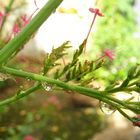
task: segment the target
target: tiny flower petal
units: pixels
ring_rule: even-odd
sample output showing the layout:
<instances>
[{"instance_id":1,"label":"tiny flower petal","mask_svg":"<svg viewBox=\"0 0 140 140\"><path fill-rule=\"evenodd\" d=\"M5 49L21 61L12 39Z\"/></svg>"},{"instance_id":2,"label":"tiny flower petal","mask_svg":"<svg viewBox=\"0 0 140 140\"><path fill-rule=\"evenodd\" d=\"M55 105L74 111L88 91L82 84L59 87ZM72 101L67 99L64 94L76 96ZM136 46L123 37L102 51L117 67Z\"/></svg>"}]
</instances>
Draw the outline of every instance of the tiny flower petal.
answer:
<instances>
[{"instance_id":1,"label":"tiny flower petal","mask_svg":"<svg viewBox=\"0 0 140 140\"><path fill-rule=\"evenodd\" d=\"M34 140L34 137L30 135L28 135L24 137L24 140Z\"/></svg>"},{"instance_id":2,"label":"tiny flower petal","mask_svg":"<svg viewBox=\"0 0 140 140\"><path fill-rule=\"evenodd\" d=\"M1 11L0 14L0 21L3 17L4 15Z\"/></svg>"},{"instance_id":3,"label":"tiny flower petal","mask_svg":"<svg viewBox=\"0 0 140 140\"><path fill-rule=\"evenodd\" d=\"M89 7L89 11L92 13L95 13L96 11L96 9L90 8Z\"/></svg>"},{"instance_id":4,"label":"tiny flower petal","mask_svg":"<svg viewBox=\"0 0 140 140\"><path fill-rule=\"evenodd\" d=\"M16 24L14 24L12 31L14 34L17 34L20 30L19 26Z\"/></svg>"},{"instance_id":5,"label":"tiny flower petal","mask_svg":"<svg viewBox=\"0 0 140 140\"><path fill-rule=\"evenodd\" d=\"M99 10L98 8L92 9L94 8L89 8L89 11L92 13L94 13L98 15L99 16L104 16Z\"/></svg>"},{"instance_id":6,"label":"tiny flower petal","mask_svg":"<svg viewBox=\"0 0 140 140\"><path fill-rule=\"evenodd\" d=\"M33 12L28 18L26 14L22 16L21 17L23 23L22 24L23 27L25 27L31 20L33 16L39 8L36 8L34 12Z\"/></svg>"},{"instance_id":7,"label":"tiny flower petal","mask_svg":"<svg viewBox=\"0 0 140 140\"><path fill-rule=\"evenodd\" d=\"M93 19L91 24L90 27L90 28L87 35L85 41L86 39L86 43L87 41L89 36L93 25L98 14L98 16L103 16L103 14L99 12L99 9L95 8L96 9L90 8L89 7L89 11L92 13L94 13ZM84 49L85 47L84 53L86 49L86 44L85 42Z\"/></svg>"},{"instance_id":8,"label":"tiny flower petal","mask_svg":"<svg viewBox=\"0 0 140 140\"><path fill-rule=\"evenodd\" d=\"M21 16L21 18L23 23L22 24L23 27L27 25L30 21L32 19L28 18L27 19L27 15L25 15Z\"/></svg>"},{"instance_id":9,"label":"tiny flower petal","mask_svg":"<svg viewBox=\"0 0 140 140\"><path fill-rule=\"evenodd\" d=\"M3 19L5 15L1 12L0 13L0 27L3 21Z\"/></svg>"},{"instance_id":10,"label":"tiny flower petal","mask_svg":"<svg viewBox=\"0 0 140 140\"><path fill-rule=\"evenodd\" d=\"M104 56L108 57L111 61L112 60L114 59L114 54L108 49L106 49L102 52L104 52Z\"/></svg>"}]
</instances>

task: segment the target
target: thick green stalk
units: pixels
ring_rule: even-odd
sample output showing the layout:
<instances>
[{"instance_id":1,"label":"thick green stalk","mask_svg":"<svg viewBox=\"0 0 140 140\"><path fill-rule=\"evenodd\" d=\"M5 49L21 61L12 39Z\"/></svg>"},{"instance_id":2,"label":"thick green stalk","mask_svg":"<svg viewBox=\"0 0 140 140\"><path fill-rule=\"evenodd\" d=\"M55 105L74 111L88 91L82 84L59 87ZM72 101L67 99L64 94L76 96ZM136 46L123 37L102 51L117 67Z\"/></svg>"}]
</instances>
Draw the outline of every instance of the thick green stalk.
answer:
<instances>
[{"instance_id":1,"label":"thick green stalk","mask_svg":"<svg viewBox=\"0 0 140 140\"><path fill-rule=\"evenodd\" d=\"M125 103L122 101L105 94L104 94L100 91L99 91L89 88L73 85L68 84L59 80L48 78L44 76L37 74L32 73L23 71L22 70L18 70L11 68L5 67L7 66L2 66L1 70L0 71L6 73L11 74L13 75L22 77L31 79L37 81L42 82L46 82L48 84L56 85L64 89L69 90L75 91L80 93L81 94L95 98L101 101L103 101L109 104L112 103L114 103L114 106L119 105L120 107L120 105L124 108L129 109L134 112L139 112L140 114L140 109L135 108L135 105L134 107L130 105Z\"/></svg>"},{"instance_id":2,"label":"thick green stalk","mask_svg":"<svg viewBox=\"0 0 140 140\"><path fill-rule=\"evenodd\" d=\"M0 50L0 66L3 66L1 65L7 62L7 61L12 55L13 54L23 46L37 30L43 23L51 14L59 5L63 0L49 0L48 2L39 12L30 22L21 32L17 35L6 45Z\"/></svg>"}]
</instances>

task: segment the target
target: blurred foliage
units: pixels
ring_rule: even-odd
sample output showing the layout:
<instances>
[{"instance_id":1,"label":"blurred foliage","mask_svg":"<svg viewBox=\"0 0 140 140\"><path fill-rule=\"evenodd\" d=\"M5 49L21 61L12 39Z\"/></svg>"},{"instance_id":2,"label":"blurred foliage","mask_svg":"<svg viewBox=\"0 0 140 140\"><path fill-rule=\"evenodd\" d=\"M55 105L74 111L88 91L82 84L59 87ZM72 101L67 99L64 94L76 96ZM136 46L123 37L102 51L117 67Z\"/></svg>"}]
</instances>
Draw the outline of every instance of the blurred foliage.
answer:
<instances>
[{"instance_id":1,"label":"blurred foliage","mask_svg":"<svg viewBox=\"0 0 140 140\"><path fill-rule=\"evenodd\" d=\"M109 0L105 1L101 0L97 1L97 5L101 10L104 15L105 16L97 21L99 22L97 26L96 33L93 33L92 36L91 49L95 52L99 53L106 48L107 48L111 49L114 53L115 55L115 59L111 62L113 63L107 62L106 64L106 68L102 68L100 72L98 74L107 79L109 78L109 81L116 80L120 80L120 79L125 77L126 75L126 71L130 68L127 66L131 66L137 63L140 59L139 51L140 47L140 39L136 36L138 32L138 27L136 21L136 13L134 13L134 9L133 8L134 4L134 0L114 0L116 1ZM92 54L91 57L95 57Z\"/></svg>"},{"instance_id":2,"label":"blurred foliage","mask_svg":"<svg viewBox=\"0 0 140 140\"><path fill-rule=\"evenodd\" d=\"M70 98L67 98L66 94L53 95L49 96L48 94L37 94L34 96L23 99L21 102L14 103L13 105L0 108L0 140L20 140L24 138L26 136L30 135L36 139L34 140L86 140L92 138L97 132L103 130L101 129L105 128L105 124L103 117L98 113L97 108L91 107L83 107L77 106L77 107L70 104ZM64 106L64 101L66 102ZM34 102L31 101L34 100Z\"/></svg>"}]
</instances>

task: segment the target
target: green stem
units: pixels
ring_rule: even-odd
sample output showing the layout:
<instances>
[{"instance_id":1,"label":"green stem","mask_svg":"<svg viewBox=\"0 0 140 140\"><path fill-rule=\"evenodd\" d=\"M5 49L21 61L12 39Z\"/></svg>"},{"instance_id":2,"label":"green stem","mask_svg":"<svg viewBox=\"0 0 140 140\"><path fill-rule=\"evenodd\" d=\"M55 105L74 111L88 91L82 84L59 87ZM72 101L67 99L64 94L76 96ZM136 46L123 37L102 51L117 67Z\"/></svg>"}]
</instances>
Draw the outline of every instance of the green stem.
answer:
<instances>
[{"instance_id":1,"label":"green stem","mask_svg":"<svg viewBox=\"0 0 140 140\"><path fill-rule=\"evenodd\" d=\"M140 112L140 110L128 104L126 104L122 101L112 97L108 95L103 94L101 93L103 92L99 91L89 88L73 85L68 84L63 82L59 80L48 78L44 76L37 74L32 73L23 71L22 70L18 70L11 68L9 68L5 66L3 66L0 71L6 73L8 73L13 75L22 77L27 78L41 82L45 82L49 84L56 85L64 89L69 90L75 91L87 96L89 96L97 99L101 101L103 101L109 104L111 103L109 102L115 103L115 105L118 104L122 106L127 109L129 109L134 112Z\"/></svg>"},{"instance_id":2,"label":"green stem","mask_svg":"<svg viewBox=\"0 0 140 140\"><path fill-rule=\"evenodd\" d=\"M68 90L71 90L76 91L84 95L92 97L104 102L113 106L114 107L118 106L118 104L113 102L113 101L107 99L107 98L100 94L100 92L92 89L81 87L79 86L69 85L63 82L56 80L44 77L44 76L23 71L10 68L3 66L1 70L3 72L4 72L18 76L24 77L25 78L29 78L35 80L37 80L41 82L47 82L49 84L53 84ZM26 96L32 92L33 92L38 89L38 85L31 88L26 91L20 91L23 93L21 93L10 98L0 102L0 106L8 104L12 102L14 102L25 96Z\"/></svg>"},{"instance_id":3,"label":"green stem","mask_svg":"<svg viewBox=\"0 0 140 140\"><path fill-rule=\"evenodd\" d=\"M107 94L114 93L122 91L127 92L131 92L135 90L135 88L133 87L118 87L114 88L104 91L104 94Z\"/></svg>"},{"instance_id":4,"label":"green stem","mask_svg":"<svg viewBox=\"0 0 140 140\"><path fill-rule=\"evenodd\" d=\"M63 0L49 0L46 4L38 13L30 22L21 32L17 35L6 45L0 50L0 66L2 66L2 64L6 63L8 59L26 43L37 30L43 23L52 13L59 5Z\"/></svg>"},{"instance_id":5,"label":"green stem","mask_svg":"<svg viewBox=\"0 0 140 140\"><path fill-rule=\"evenodd\" d=\"M117 110L126 118L130 121L133 122L133 119L126 114L125 112L120 109L121 108L116 107Z\"/></svg>"},{"instance_id":6,"label":"green stem","mask_svg":"<svg viewBox=\"0 0 140 140\"><path fill-rule=\"evenodd\" d=\"M134 81L132 82L129 83L131 84L128 84L129 87L137 84L140 80L139 76L138 78L134 79Z\"/></svg>"},{"instance_id":7,"label":"green stem","mask_svg":"<svg viewBox=\"0 0 140 140\"><path fill-rule=\"evenodd\" d=\"M37 90L40 89L40 85L37 81L36 84L30 88L24 91L20 91L19 93L14 95L13 97L7 99L0 102L0 106L6 105L16 101L24 97Z\"/></svg>"},{"instance_id":8,"label":"green stem","mask_svg":"<svg viewBox=\"0 0 140 140\"><path fill-rule=\"evenodd\" d=\"M12 6L14 2L14 0L10 0L10 1L7 7L5 7L5 15L3 19L2 23L0 27L0 36L2 33L2 31L7 18L7 14L10 13Z\"/></svg>"}]
</instances>

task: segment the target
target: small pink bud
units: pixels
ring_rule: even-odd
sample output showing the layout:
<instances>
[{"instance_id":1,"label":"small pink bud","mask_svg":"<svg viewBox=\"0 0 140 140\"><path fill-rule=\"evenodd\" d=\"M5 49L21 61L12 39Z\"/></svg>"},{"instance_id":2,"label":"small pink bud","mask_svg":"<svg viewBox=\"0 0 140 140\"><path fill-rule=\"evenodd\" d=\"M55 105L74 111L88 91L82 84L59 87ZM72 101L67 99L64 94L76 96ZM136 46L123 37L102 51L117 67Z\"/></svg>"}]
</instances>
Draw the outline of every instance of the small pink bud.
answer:
<instances>
[{"instance_id":1,"label":"small pink bud","mask_svg":"<svg viewBox=\"0 0 140 140\"><path fill-rule=\"evenodd\" d=\"M27 15L22 15L24 16L21 16L22 21L22 25L23 27L27 25L30 21L32 19L28 18L27 19Z\"/></svg>"},{"instance_id":2,"label":"small pink bud","mask_svg":"<svg viewBox=\"0 0 140 140\"><path fill-rule=\"evenodd\" d=\"M107 57L111 60L115 59L114 58L114 55L108 48L103 51L104 55L103 56Z\"/></svg>"},{"instance_id":3,"label":"small pink bud","mask_svg":"<svg viewBox=\"0 0 140 140\"><path fill-rule=\"evenodd\" d=\"M3 19L5 15L4 13L0 12L0 27L3 21Z\"/></svg>"},{"instance_id":4,"label":"small pink bud","mask_svg":"<svg viewBox=\"0 0 140 140\"><path fill-rule=\"evenodd\" d=\"M0 14L0 21L3 19L4 15L1 11Z\"/></svg>"},{"instance_id":5,"label":"small pink bud","mask_svg":"<svg viewBox=\"0 0 140 140\"><path fill-rule=\"evenodd\" d=\"M100 11L98 8L92 9L94 8L89 8L89 11L92 13L94 13L98 15L99 16L104 16Z\"/></svg>"},{"instance_id":6,"label":"small pink bud","mask_svg":"<svg viewBox=\"0 0 140 140\"><path fill-rule=\"evenodd\" d=\"M15 23L13 27L12 32L15 34L17 34L20 30L19 26Z\"/></svg>"},{"instance_id":7,"label":"small pink bud","mask_svg":"<svg viewBox=\"0 0 140 140\"><path fill-rule=\"evenodd\" d=\"M29 135L25 136L23 140L35 140L33 136Z\"/></svg>"}]
</instances>

